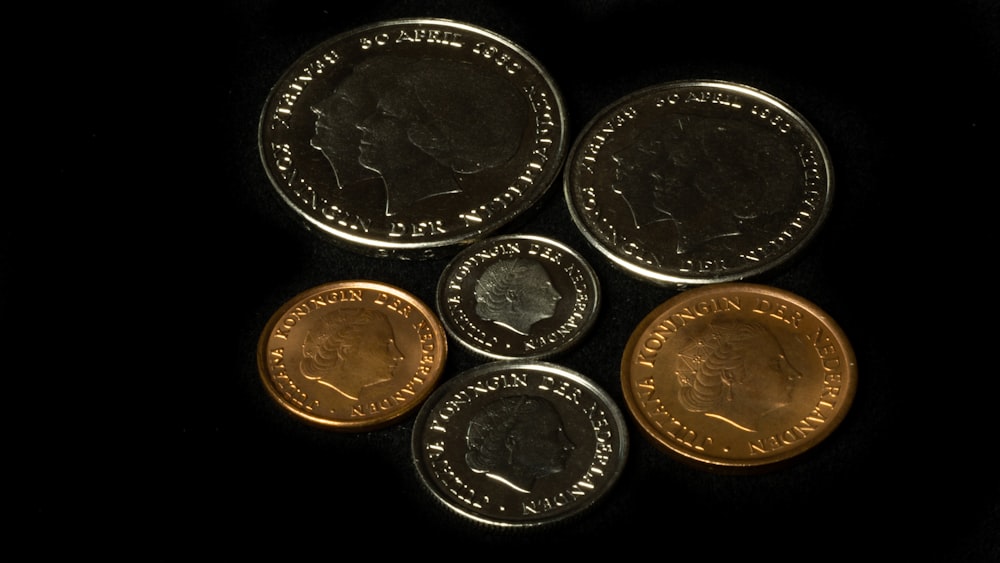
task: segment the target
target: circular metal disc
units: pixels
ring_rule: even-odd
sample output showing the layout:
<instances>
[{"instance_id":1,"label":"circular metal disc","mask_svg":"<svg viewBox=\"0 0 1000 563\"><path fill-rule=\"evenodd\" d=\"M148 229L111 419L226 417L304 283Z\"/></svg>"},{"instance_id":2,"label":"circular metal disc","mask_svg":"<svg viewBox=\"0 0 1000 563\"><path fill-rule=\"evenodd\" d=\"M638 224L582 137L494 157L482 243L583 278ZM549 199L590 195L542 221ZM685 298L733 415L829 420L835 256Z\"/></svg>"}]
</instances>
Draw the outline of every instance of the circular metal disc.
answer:
<instances>
[{"instance_id":1,"label":"circular metal disc","mask_svg":"<svg viewBox=\"0 0 1000 563\"><path fill-rule=\"evenodd\" d=\"M828 214L833 191L833 171L825 144L810 124L786 103L758 89L727 82L702 80L670 82L635 92L605 108L585 127L570 152L564 177L565 196L574 221L591 243L613 263L634 276L657 284L683 286L742 280L763 273L789 260L812 238Z\"/></svg>"},{"instance_id":2,"label":"circular metal disc","mask_svg":"<svg viewBox=\"0 0 1000 563\"><path fill-rule=\"evenodd\" d=\"M469 246L452 259L443 272L437 288L437 309L445 328L454 339L476 353L497 359L538 359L555 355L571 348L583 338L593 325L600 307L600 288L596 273L580 254L563 243L541 236L518 234L493 237Z\"/></svg>"},{"instance_id":3,"label":"circular metal disc","mask_svg":"<svg viewBox=\"0 0 1000 563\"><path fill-rule=\"evenodd\" d=\"M787 291L757 284L724 283L687 290L664 302L639 323L628 342L621 362L621 379L627 406L644 433L663 449L702 467L740 470L772 466L810 450L832 433L848 412L857 388L857 368L853 349L838 324L814 304Z\"/></svg>"},{"instance_id":4,"label":"circular metal disc","mask_svg":"<svg viewBox=\"0 0 1000 563\"><path fill-rule=\"evenodd\" d=\"M545 362L512 361L487 363L460 374L442 384L423 405L414 424L412 451L418 474L432 494L454 512L477 522L504 527L530 527L565 521L590 508L610 490L622 472L628 451L628 436L624 418L611 398L591 380L573 371Z\"/></svg>"},{"instance_id":5,"label":"circular metal disc","mask_svg":"<svg viewBox=\"0 0 1000 563\"><path fill-rule=\"evenodd\" d=\"M260 374L268 392L285 409L306 421L337 430L361 431L386 426L415 410L434 388L445 366L447 354L446 332L431 309L410 293L387 284L371 281L339 281L318 286L295 296L274 313L260 335L257 357Z\"/></svg>"},{"instance_id":6,"label":"circular metal disc","mask_svg":"<svg viewBox=\"0 0 1000 563\"><path fill-rule=\"evenodd\" d=\"M273 88L262 111L259 128L259 151L269 178L285 203L310 227L360 253L411 259L441 257L514 221L540 199L561 171L568 143L563 99L546 70L523 48L490 31L459 22L436 19L404 19L381 22L338 35L310 50L293 63Z\"/></svg>"}]
</instances>

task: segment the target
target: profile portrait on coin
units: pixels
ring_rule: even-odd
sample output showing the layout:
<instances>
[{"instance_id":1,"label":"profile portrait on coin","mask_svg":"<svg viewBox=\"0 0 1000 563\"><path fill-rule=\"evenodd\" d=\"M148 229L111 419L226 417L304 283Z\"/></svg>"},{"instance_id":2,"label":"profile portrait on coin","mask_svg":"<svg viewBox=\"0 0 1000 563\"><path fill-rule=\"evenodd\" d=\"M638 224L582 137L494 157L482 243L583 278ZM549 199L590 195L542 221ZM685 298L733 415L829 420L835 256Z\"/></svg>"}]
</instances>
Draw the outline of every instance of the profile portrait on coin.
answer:
<instances>
[{"instance_id":1,"label":"profile portrait on coin","mask_svg":"<svg viewBox=\"0 0 1000 563\"><path fill-rule=\"evenodd\" d=\"M676 253L681 254L720 244L724 246L727 238L739 236L764 227L759 224L773 212L772 203L795 191L795 172L798 168L794 154L780 146L767 131L761 131L741 123L730 123L724 120L691 116L684 116L655 127L646 127L638 133L635 140L612 155L615 167L612 191L623 198L630 211L636 228L641 229L663 221L671 221L676 230Z\"/></svg>"},{"instance_id":2,"label":"profile portrait on coin","mask_svg":"<svg viewBox=\"0 0 1000 563\"><path fill-rule=\"evenodd\" d=\"M755 431L761 418L789 404L797 382L803 377L803 373L790 364L777 337L761 324L748 322L717 322L678 354L680 368L676 371L680 385L678 398L681 405L689 411L703 413L745 431Z\"/></svg>"},{"instance_id":3,"label":"profile portrait on coin","mask_svg":"<svg viewBox=\"0 0 1000 563\"><path fill-rule=\"evenodd\" d=\"M359 158L362 132L358 125L364 118L374 112L376 105L376 92L390 79L392 70L400 64L389 58L377 58L361 62L352 69L351 73L338 83L332 94L309 107L315 116L314 133L309 145L321 152L329 163L336 177L337 185L341 188L378 177L376 172L362 165Z\"/></svg>"},{"instance_id":4,"label":"profile portrait on coin","mask_svg":"<svg viewBox=\"0 0 1000 563\"><path fill-rule=\"evenodd\" d=\"M319 319L317 326L308 331L304 338L300 368L303 377L331 389L348 398L357 400L365 387L391 380L396 366L405 358L397 347L393 329L385 315L378 311L362 308L345 308L326 313Z\"/></svg>"},{"instance_id":5,"label":"profile portrait on coin","mask_svg":"<svg viewBox=\"0 0 1000 563\"><path fill-rule=\"evenodd\" d=\"M541 320L552 317L555 313L557 303L562 299L562 295L554 288L549 275L542 264L532 259L512 258L498 260L485 269L475 284L476 314L484 320L489 321L522 335L529 335L532 325Z\"/></svg>"},{"instance_id":6,"label":"profile portrait on coin","mask_svg":"<svg viewBox=\"0 0 1000 563\"><path fill-rule=\"evenodd\" d=\"M561 418L553 405L543 398L528 396L511 396L498 399L487 405L471 418L466 434L467 452L465 458L470 469L497 481L518 492L529 493L538 479L564 471L569 454L576 448L565 432Z\"/></svg>"},{"instance_id":7,"label":"profile portrait on coin","mask_svg":"<svg viewBox=\"0 0 1000 563\"><path fill-rule=\"evenodd\" d=\"M377 82L375 106L372 111L357 120L356 126L361 130L359 161L361 165L377 173L384 181L387 217L404 213L418 214L436 211L441 204L441 196L463 196L463 178L503 165L518 151L529 109L527 99L513 84L501 77L466 62L429 59L386 58L377 62L379 66L378 79L363 75L362 80Z\"/></svg>"}]
</instances>

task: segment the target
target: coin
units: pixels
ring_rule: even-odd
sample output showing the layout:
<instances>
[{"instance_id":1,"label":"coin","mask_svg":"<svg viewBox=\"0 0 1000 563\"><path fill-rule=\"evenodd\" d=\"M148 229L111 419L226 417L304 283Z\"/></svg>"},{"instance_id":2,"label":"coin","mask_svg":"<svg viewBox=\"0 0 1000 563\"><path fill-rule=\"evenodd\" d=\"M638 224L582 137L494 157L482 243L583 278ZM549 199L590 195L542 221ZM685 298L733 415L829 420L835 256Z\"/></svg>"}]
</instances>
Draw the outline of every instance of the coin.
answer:
<instances>
[{"instance_id":1,"label":"coin","mask_svg":"<svg viewBox=\"0 0 1000 563\"><path fill-rule=\"evenodd\" d=\"M551 363L522 361L493 361L468 370L443 383L421 407L413 427L412 452L419 477L433 495L452 511L476 522L503 527L531 527L570 520L592 507L611 489L621 474L628 454L628 435L623 415L604 390L583 375Z\"/></svg>"},{"instance_id":2,"label":"coin","mask_svg":"<svg viewBox=\"0 0 1000 563\"><path fill-rule=\"evenodd\" d=\"M583 338L594 324L600 305L599 281L590 265L578 252L561 242L542 236L515 234L489 238L464 248L445 268L439 280L437 291L437 310L447 331L454 339L474 352L497 359L538 359L555 355L572 347Z\"/></svg>"},{"instance_id":3,"label":"coin","mask_svg":"<svg viewBox=\"0 0 1000 563\"><path fill-rule=\"evenodd\" d=\"M268 177L282 199L306 225L347 248L368 255L415 259L448 256L470 242L482 238L519 218L543 196L562 169L568 141L563 97L542 65L520 46L493 32L469 24L441 19L401 19L381 22L342 33L312 48L289 67L272 89L262 111L259 127L259 149Z\"/></svg>"},{"instance_id":4,"label":"coin","mask_svg":"<svg viewBox=\"0 0 1000 563\"><path fill-rule=\"evenodd\" d=\"M621 379L627 406L645 435L665 450L702 467L737 470L770 468L812 449L831 434L847 414L857 388L857 367L852 346L835 320L806 299L778 288L742 282L733 282L690 289L672 297L649 313L634 330L624 352L621 365Z\"/></svg>"},{"instance_id":5,"label":"coin","mask_svg":"<svg viewBox=\"0 0 1000 563\"><path fill-rule=\"evenodd\" d=\"M683 287L713 283L745 280L773 269L796 255L816 233L828 215L833 193L833 169L824 142L805 118L784 102L760 90L731 82L702 80L669 82L637 91L613 103L594 117L575 141L566 164L563 190L573 219L590 243L614 264L633 276L656 284Z\"/></svg>"},{"instance_id":6,"label":"coin","mask_svg":"<svg viewBox=\"0 0 1000 563\"><path fill-rule=\"evenodd\" d=\"M442 325L429 307L407 291L376 281L335 281L312 288L294 297L277 310L266 324L260 336L257 357L259 371L268 392L286 410L311 423L338 430L356 431L373 429L389 425L417 408L437 384L447 358L447 339Z\"/></svg>"}]
</instances>

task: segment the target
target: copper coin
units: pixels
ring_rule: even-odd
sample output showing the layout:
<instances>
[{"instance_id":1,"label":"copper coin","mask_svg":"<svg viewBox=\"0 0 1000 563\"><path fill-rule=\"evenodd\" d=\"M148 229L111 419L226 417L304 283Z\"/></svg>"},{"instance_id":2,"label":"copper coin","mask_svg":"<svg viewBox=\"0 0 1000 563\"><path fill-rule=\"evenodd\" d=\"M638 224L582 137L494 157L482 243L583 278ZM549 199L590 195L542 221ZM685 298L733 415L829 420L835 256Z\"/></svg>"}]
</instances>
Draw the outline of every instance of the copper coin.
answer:
<instances>
[{"instance_id":1,"label":"copper coin","mask_svg":"<svg viewBox=\"0 0 1000 563\"><path fill-rule=\"evenodd\" d=\"M309 289L285 303L268 321L260 337L257 357L260 374L269 393L284 408L306 421L335 429L356 431L373 429L389 425L415 409L430 394L440 377L447 357L447 339L441 323L428 306L409 292L387 284L371 281L338 281Z\"/></svg>"},{"instance_id":2,"label":"copper coin","mask_svg":"<svg viewBox=\"0 0 1000 563\"><path fill-rule=\"evenodd\" d=\"M723 469L764 468L806 452L830 435L846 415L857 389L857 367L853 350L841 328L816 305L790 292L767 286L744 283L731 283L700 287L680 293L657 307L638 325L629 340L622 359L621 379L628 408L645 434L665 450L702 466Z\"/></svg>"}]
</instances>

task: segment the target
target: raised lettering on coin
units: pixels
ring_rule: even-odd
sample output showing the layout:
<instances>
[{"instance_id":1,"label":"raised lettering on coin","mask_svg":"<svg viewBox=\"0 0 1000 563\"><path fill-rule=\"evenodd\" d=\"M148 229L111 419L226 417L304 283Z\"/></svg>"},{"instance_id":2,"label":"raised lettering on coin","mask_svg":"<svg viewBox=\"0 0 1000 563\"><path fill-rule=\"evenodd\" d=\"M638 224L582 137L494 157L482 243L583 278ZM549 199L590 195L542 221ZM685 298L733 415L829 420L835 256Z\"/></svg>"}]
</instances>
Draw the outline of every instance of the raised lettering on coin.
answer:
<instances>
[{"instance_id":1,"label":"raised lettering on coin","mask_svg":"<svg viewBox=\"0 0 1000 563\"><path fill-rule=\"evenodd\" d=\"M587 333L595 321L600 305L599 283L595 273L585 259L574 250L560 242L535 235L504 235L490 238L471 245L455 256L442 273L437 290L437 308L447 330L457 341L479 354L498 359L537 359L554 356L576 345Z\"/></svg>"},{"instance_id":2,"label":"raised lettering on coin","mask_svg":"<svg viewBox=\"0 0 1000 563\"><path fill-rule=\"evenodd\" d=\"M432 494L450 509L475 521L503 527L529 527L566 520L593 506L617 482L628 453L628 434L620 411L602 389L580 374L545 362L507 361L488 363L459 374L440 387L422 407L415 422L412 443L413 458L420 477Z\"/></svg>"},{"instance_id":3,"label":"raised lettering on coin","mask_svg":"<svg viewBox=\"0 0 1000 563\"><path fill-rule=\"evenodd\" d=\"M646 435L665 450L705 467L737 469L758 468L785 461L811 449L832 433L848 411L857 387L857 368L851 344L836 323L814 304L786 291L755 284L728 283L687 290L658 306L635 328L622 357L621 380L628 408Z\"/></svg>"},{"instance_id":4,"label":"raised lettering on coin","mask_svg":"<svg viewBox=\"0 0 1000 563\"><path fill-rule=\"evenodd\" d=\"M404 19L377 23L341 34L311 49L294 62L274 86L263 108L259 128L260 153L266 172L280 197L308 225L349 249L372 255L405 258L430 258L448 254L499 229L529 209L545 193L560 172L568 145L562 97L543 67L523 49L488 30L448 20Z\"/></svg>"},{"instance_id":5,"label":"raised lettering on coin","mask_svg":"<svg viewBox=\"0 0 1000 563\"><path fill-rule=\"evenodd\" d=\"M268 392L281 406L300 418L319 425L340 430L366 430L385 426L416 409L435 387L447 359L447 342L443 327L428 307L408 292L386 284L368 281L342 281L319 286L294 297L275 313L262 331L258 348L259 371Z\"/></svg>"},{"instance_id":6,"label":"raised lettering on coin","mask_svg":"<svg viewBox=\"0 0 1000 563\"><path fill-rule=\"evenodd\" d=\"M761 91L742 85L717 81L677 81L655 86L632 94L612 104L595 117L578 138L571 151L564 176L565 195L574 221L591 243L613 263L640 279L663 285L688 286L748 279L788 261L812 238L827 216L833 194L833 172L828 153L819 135L805 119L785 103Z\"/></svg>"}]
</instances>

